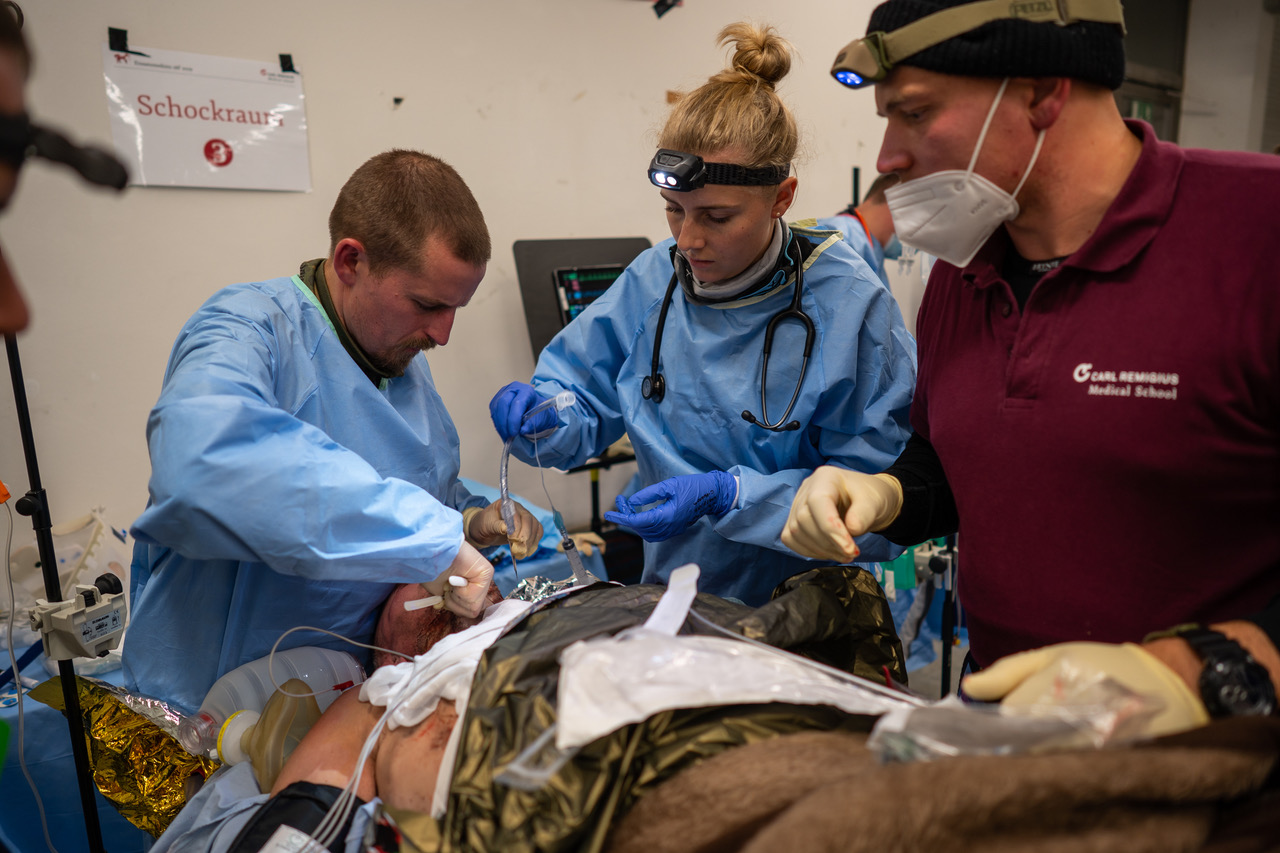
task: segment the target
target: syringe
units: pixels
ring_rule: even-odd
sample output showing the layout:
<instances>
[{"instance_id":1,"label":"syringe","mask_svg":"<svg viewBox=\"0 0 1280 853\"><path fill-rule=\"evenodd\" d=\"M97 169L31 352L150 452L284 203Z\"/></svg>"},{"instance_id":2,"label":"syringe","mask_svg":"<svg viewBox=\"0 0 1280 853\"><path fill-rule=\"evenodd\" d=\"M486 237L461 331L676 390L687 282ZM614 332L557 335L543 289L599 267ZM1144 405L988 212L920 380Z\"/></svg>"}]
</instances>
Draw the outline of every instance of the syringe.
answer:
<instances>
[{"instance_id":1,"label":"syringe","mask_svg":"<svg viewBox=\"0 0 1280 853\"><path fill-rule=\"evenodd\" d=\"M581 556L572 537L568 533L561 514L558 510L553 513L554 524L561 537L561 544L572 571L575 582L580 585L585 585L598 582L598 578L588 571L583 564Z\"/></svg>"},{"instance_id":2,"label":"syringe","mask_svg":"<svg viewBox=\"0 0 1280 853\"><path fill-rule=\"evenodd\" d=\"M499 477L500 510L509 538L515 535L515 506L509 495L508 480L508 463L513 438L505 441L501 457ZM576 401L575 393L569 391L562 391L552 398L544 400L525 413L522 419L522 425L532 417L553 406L560 412L573 405ZM542 437L553 432L552 428L526 437L534 439ZM512 557L514 563L515 557L513 552Z\"/></svg>"}]
</instances>

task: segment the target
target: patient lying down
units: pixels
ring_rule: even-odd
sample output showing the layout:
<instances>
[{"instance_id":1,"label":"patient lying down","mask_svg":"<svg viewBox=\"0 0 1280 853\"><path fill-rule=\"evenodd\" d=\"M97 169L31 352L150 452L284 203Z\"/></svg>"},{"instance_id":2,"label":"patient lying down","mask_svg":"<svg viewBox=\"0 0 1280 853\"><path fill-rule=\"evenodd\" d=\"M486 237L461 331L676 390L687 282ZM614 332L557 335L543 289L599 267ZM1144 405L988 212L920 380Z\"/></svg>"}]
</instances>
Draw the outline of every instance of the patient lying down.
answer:
<instances>
[{"instance_id":1,"label":"patient lying down","mask_svg":"<svg viewBox=\"0 0 1280 853\"><path fill-rule=\"evenodd\" d=\"M458 716L454 699L437 697L435 707L420 720L408 725L378 727L387 707L363 699L360 687L346 691L325 711L290 756L270 789L271 800L253 817L229 849L235 853L256 853L281 823L306 831L316 828L345 786L356 780L355 795L362 805L378 797L385 805L411 812L431 813L437 781ZM448 636L458 634L480 623L484 617L468 618L443 609L405 610L404 603L422 596L422 588L416 584L404 584L388 599L377 627L374 644L385 651L375 652L373 682L381 669L425 653ZM375 729L377 734L358 773L359 759ZM498 588L490 586L488 604L502 602ZM350 817L332 848L340 851Z\"/></svg>"},{"instance_id":2,"label":"patient lying down","mask_svg":"<svg viewBox=\"0 0 1280 853\"><path fill-rule=\"evenodd\" d=\"M458 718L454 701L442 699L433 711L418 725L382 731L365 765L355 795L367 802L379 795L387 804L403 810L430 813L441 764L451 732ZM290 757L271 791L272 796L278 794L295 782L309 782L341 789L351 780L358 756L385 709L360 700L358 690L353 689L339 697L325 713Z\"/></svg>"},{"instance_id":3,"label":"patient lying down","mask_svg":"<svg viewBox=\"0 0 1280 853\"><path fill-rule=\"evenodd\" d=\"M645 627L666 589L652 585L621 586L602 584L582 589L532 613L529 602L498 600L477 623L430 611L405 612L402 601L422 595L417 586L400 592L389 602L378 630L378 644L409 654L432 649L411 661L376 668L364 685L336 699L293 752L266 796L256 788L227 795L210 790L187 806L210 816L193 843L189 820L176 839L161 837L156 850L257 853L282 825L307 832L335 852L360 850L365 832L378 834L380 848L390 827L413 848L402 831L418 832L419 849L514 849L538 836L534 847L564 849L605 831L650 788L683 769L726 749L797 731L868 730L870 717L822 703L777 701L773 696L734 699L729 694L743 685L775 683L766 678L728 676L722 666L683 665L706 674L689 688L714 700L661 706L577 742L575 758L554 773L554 781L526 788L506 776L521 755L536 752L551 724L607 718L587 709L566 712L567 695L556 689L566 650ZM681 656L725 630L807 654L851 673L901 672L902 655L883 594L868 572L851 567L824 567L794 578L789 589L761 609L699 593L677 644ZM616 677L634 686L630 670L604 670L613 673L581 683L591 695L614 696L621 686L602 683ZM718 691L706 690L711 671L726 676ZM245 775L238 766L223 780L239 786ZM349 810L350 793L369 806ZM544 766L540 752L528 767Z\"/></svg>"},{"instance_id":4,"label":"patient lying down","mask_svg":"<svg viewBox=\"0 0 1280 853\"><path fill-rule=\"evenodd\" d=\"M385 803L408 810L430 812L437 777L453 727L458 718L455 700L440 696L434 708L419 722L409 723L402 715L400 726L383 728L365 763L355 794L366 802L379 795ZM352 689L337 698L290 756L270 792L275 796L294 782L307 782L341 788L351 780L362 748L387 709L384 693L374 692L375 702L362 698L369 690ZM387 600L375 634L375 645L411 658L424 654L447 637L458 634L481 623L485 617L469 618L441 609L406 611L403 604L422 595L420 585L404 584ZM384 652L374 652L375 671L369 686L379 681L383 667L402 664L403 658ZM439 693L447 687L430 687L424 682L449 677L446 672L424 672L413 684L420 691ZM496 586L489 587L488 605L503 602ZM522 602L509 602L505 606L526 609ZM476 658L486 644L475 646Z\"/></svg>"}]
</instances>

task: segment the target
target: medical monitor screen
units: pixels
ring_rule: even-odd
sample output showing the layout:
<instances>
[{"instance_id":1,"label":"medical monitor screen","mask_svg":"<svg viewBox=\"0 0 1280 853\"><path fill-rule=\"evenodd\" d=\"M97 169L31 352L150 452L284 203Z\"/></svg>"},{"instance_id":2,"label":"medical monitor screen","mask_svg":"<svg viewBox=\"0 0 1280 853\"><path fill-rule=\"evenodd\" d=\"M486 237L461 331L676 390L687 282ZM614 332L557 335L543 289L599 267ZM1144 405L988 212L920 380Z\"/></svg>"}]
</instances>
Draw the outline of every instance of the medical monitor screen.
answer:
<instances>
[{"instance_id":1,"label":"medical monitor screen","mask_svg":"<svg viewBox=\"0 0 1280 853\"><path fill-rule=\"evenodd\" d=\"M619 264L606 264L587 266L563 267L553 270L553 281L562 324L566 325L600 296L619 277L627 266Z\"/></svg>"}]
</instances>

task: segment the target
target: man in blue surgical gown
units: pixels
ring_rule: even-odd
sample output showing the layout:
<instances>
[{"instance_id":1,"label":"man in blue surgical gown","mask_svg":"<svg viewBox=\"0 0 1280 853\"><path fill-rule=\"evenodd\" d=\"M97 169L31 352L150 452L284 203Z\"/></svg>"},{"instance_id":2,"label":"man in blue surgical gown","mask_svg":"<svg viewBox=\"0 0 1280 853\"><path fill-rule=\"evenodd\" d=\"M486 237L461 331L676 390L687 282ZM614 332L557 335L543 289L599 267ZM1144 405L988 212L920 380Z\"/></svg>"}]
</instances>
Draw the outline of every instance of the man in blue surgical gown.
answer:
<instances>
[{"instance_id":1,"label":"man in blue surgical gown","mask_svg":"<svg viewBox=\"0 0 1280 853\"><path fill-rule=\"evenodd\" d=\"M127 688L195 710L218 677L242 664L264 657L286 630L309 625L368 643L383 601L398 583L419 582L457 613L478 614L492 578L492 565L477 549L510 543L516 553L536 548L542 527L521 507L510 538L496 506L472 495L459 482L459 436L435 388L423 350L447 343L456 311L470 301L484 274L491 250L487 227L472 194L453 168L428 154L399 150L378 155L361 166L344 186L330 216L330 255L301 265L298 275L229 287L213 295L184 326L177 338L147 431L152 467L149 506L134 525L133 612L123 654ZM279 646L323 645L362 655L362 651L326 634L297 630Z\"/></svg>"}]
</instances>

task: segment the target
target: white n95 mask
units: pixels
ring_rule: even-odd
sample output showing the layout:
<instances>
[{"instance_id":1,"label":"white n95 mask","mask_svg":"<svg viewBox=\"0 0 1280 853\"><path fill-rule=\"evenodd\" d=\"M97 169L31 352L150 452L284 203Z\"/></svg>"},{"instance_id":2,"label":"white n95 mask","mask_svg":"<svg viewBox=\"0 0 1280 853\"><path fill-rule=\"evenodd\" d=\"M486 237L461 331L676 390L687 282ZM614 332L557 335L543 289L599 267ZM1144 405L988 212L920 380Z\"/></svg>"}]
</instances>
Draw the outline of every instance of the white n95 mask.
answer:
<instances>
[{"instance_id":1,"label":"white n95 mask","mask_svg":"<svg viewBox=\"0 0 1280 853\"><path fill-rule=\"evenodd\" d=\"M1021 209L1015 199L1036 162L1044 137L1044 129L1040 131L1031 159L1012 195L973 171L994 114L1008 84L1007 77L1002 83L983 125L967 170L944 170L899 184L884 190L896 233L902 242L959 267L967 265L1000 224L1016 217Z\"/></svg>"}]
</instances>

